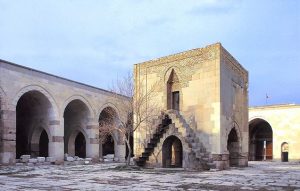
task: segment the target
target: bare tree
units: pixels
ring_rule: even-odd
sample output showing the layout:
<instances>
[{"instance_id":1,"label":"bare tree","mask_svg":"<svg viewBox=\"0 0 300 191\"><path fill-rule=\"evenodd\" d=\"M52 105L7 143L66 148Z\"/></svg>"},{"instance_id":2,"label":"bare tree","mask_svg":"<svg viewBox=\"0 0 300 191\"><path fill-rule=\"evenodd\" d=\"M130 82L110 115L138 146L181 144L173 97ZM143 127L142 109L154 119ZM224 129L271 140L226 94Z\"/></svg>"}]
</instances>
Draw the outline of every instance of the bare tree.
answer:
<instances>
[{"instance_id":1,"label":"bare tree","mask_svg":"<svg viewBox=\"0 0 300 191\"><path fill-rule=\"evenodd\" d=\"M130 73L122 79L117 80L113 85L110 91L114 94L115 102L119 112L118 116L115 111L111 109L107 109L106 116L99 120L99 133L100 137L103 142L111 135L113 137L117 136L119 141L124 141L128 150L126 164L128 167L130 164L130 158L133 152L132 147L130 140L131 137L137 128L141 126L152 122L152 118L160 114L158 108L152 100L153 100L156 94L155 88L159 87L155 84L146 90L141 92L142 85L140 84L135 86L133 81L133 77L131 73ZM139 92L137 95L135 87L139 88Z\"/></svg>"}]
</instances>

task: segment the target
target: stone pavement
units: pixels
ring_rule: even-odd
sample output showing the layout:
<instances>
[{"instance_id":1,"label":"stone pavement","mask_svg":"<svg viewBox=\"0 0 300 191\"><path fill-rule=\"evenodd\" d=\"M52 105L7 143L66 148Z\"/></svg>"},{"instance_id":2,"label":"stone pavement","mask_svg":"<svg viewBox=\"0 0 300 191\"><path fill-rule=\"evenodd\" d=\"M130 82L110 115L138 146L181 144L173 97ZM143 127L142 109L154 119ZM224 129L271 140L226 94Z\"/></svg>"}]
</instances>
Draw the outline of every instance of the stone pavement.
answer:
<instances>
[{"instance_id":1,"label":"stone pavement","mask_svg":"<svg viewBox=\"0 0 300 191\"><path fill-rule=\"evenodd\" d=\"M118 170L114 168L121 164L114 163L108 164L85 165L69 166L57 166L53 165L45 166L36 166L32 167L26 166L4 167L0 167L0 190L134 190L138 191L149 190L238 190L300 190L300 163L259 162L250 162L248 168L233 168L223 171L207 171L203 172L187 171L180 169L159 169L129 170Z\"/></svg>"}]
</instances>

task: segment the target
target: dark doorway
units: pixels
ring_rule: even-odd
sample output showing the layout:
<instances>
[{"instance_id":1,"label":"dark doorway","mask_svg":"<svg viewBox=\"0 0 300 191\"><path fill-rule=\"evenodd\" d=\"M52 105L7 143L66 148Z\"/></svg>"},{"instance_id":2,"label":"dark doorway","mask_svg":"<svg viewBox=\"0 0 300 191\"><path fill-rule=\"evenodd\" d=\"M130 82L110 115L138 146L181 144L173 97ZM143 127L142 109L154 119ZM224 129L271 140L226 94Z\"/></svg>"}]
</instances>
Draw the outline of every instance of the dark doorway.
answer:
<instances>
[{"instance_id":1,"label":"dark doorway","mask_svg":"<svg viewBox=\"0 0 300 191\"><path fill-rule=\"evenodd\" d=\"M180 99L179 91L174 91L176 92L172 92L172 109L177 110L179 111L179 107Z\"/></svg>"},{"instance_id":2,"label":"dark doorway","mask_svg":"<svg viewBox=\"0 0 300 191\"><path fill-rule=\"evenodd\" d=\"M114 140L112 136L110 134L106 139L104 143L105 144L102 144L103 157L104 156L105 156L109 154L114 154Z\"/></svg>"},{"instance_id":3,"label":"dark doorway","mask_svg":"<svg viewBox=\"0 0 300 191\"><path fill-rule=\"evenodd\" d=\"M260 119L255 119L250 122L249 129L249 160L252 161L272 160L273 158L273 134L272 129L269 123L264 120Z\"/></svg>"},{"instance_id":4,"label":"dark doorway","mask_svg":"<svg viewBox=\"0 0 300 191\"><path fill-rule=\"evenodd\" d=\"M75 156L77 156L81 158L85 158L86 156L86 143L84 135L83 135L80 131L76 137L75 142Z\"/></svg>"},{"instance_id":5,"label":"dark doorway","mask_svg":"<svg viewBox=\"0 0 300 191\"><path fill-rule=\"evenodd\" d=\"M169 136L164 142L162 148L162 164L163 168L182 168L182 161L183 157L182 144L180 140L175 136Z\"/></svg>"},{"instance_id":6,"label":"dark doorway","mask_svg":"<svg viewBox=\"0 0 300 191\"><path fill-rule=\"evenodd\" d=\"M48 149L49 141L47 133L45 130L43 130L40 137L39 144L39 156L42 157L48 157Z\"/></svg>"},{"instance_id":7,"label":"dark doorway","mask_svg":"<svg viewBox=\"0 0 300 191\"><path fill-rule=\"evenodd\" d=\"M289 153L289 146L287 142L283 142L285 143L282 143L281 148L281 158L282 162L288 162L289 161L288 157Z\"/></svg>"},{"instance_id":8,"label":"dark doorway","mask_svg":"<svg viewBox=\"0 0 300 191\"><path fill-rule=\"evenodd\" d=\"M230 132L228 136L227 147L227 148L229 152L229 165L232 166L238 166L239 158L239 142L236 130L233 128Z\"/></svg>"}]
</instances>

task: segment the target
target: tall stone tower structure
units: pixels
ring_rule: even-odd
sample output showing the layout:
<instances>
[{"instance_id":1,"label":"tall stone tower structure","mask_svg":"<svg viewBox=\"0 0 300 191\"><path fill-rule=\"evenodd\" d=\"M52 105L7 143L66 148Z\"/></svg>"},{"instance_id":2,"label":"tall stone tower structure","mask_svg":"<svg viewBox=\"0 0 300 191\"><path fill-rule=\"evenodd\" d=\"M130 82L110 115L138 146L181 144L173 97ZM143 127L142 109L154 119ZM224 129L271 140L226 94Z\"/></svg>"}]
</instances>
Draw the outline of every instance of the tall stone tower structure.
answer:
<instances>
[{"instance_id":1,"label":"tall stone tower structure","mask_svg":"<svg viewBox=\"0 0 300 191\"><path fill-rule=\"evenodd\" d=\"M150 97L145 102L146 113L149 112L149 117L153 115L153 107L157 108L157 116L151 118L150 122L145 122L134 132L134 148L137 164L141 166L179 167L199 169L207 169L214 167L221 169L225 169L231 166L247 166L248 162L248 73L238 62L220 43L217 43L203 48L196 49L152 60L135 65L134 70L136 99L145 95Z\"/></svg>"}]
</instances>

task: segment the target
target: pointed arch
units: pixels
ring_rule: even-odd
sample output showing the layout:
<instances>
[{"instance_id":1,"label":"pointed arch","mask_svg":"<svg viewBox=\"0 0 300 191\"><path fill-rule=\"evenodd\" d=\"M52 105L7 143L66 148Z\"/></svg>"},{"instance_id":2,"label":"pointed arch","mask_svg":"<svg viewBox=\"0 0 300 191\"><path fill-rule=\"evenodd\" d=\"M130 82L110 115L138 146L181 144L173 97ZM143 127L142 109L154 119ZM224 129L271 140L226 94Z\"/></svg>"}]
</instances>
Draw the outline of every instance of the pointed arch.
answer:
<instances>
[{"instance_id":1,"label":"pointed arch","mask_svg":"<svg viewBox=\"0 0 300 191\"><path fill-rule=\"evenodd\" d=\"M166 89L166 96L167 100L166 101L166 105L167 109L180 110L181 103L182 101L181 96L182 98L181 83L180 78L176 71L175 72L175 68L170 68L166 73L165 77Z\"/></svg>"},{"instance_id":2,"label":"pointed arch","mask_svg":"<svg viewBox=\"0 0 300 191\"><path fill-rule=\"evenodd\" d=\"M178 80L178 81L182 81L182 76L181 72L179 68L175 66L171 66L173 67L169 67L165 72L164 79L164 83L167 83L172 73L176 73Z\"/></svg>"},{"instance_id":3,"label":"pointed arch","mask_svg":"<svg viewBox=\"0 0 300 191\"><path fill-rule=\"evenodd\" d=\"M71 156L75 156L76 153L77 155L78 150L76 151L76 148L83 148L85 152L84 155L85 157L86 155L86 149L88 142L87 143L88 137L88 136L85 130L81 128L77 127L77 128L73 130L71 134L67 137L66 138L67 141L65 143L65 153L69 153L67 154ZM82 142L76 143L76 139L80 133L83 135L84 139L84 143Z\"/></svg>"},{"instance_id":4,"label":"pointed arch","mask_svg":"<svg viewBox=\"0 0 300 191\"><path fill-rule=\"evenodd\" d=\"M24 88L19 91L14 98L11 105L13 106L13 111L16 111L16 159L25 154L36 156L38 156L39 152L39 136L42 130L40 129L46 129L49 136L51 133L49 127L52 121L58 119L59 115L57 106L52 96L43 87L31 85Z\"/></svg>"},{"instance_id":5,"label":"pointed arch","mask_svg":"<svg viewBox=\"0 0 300 191\"><path fill-rule=\"evenodd\" d=\"M31 146L31 154L33 157L37 157L42 156L41 153L41 138L46 138L41 135L45 132L46 135L48 140L47 147L48 148L43 148L44 152L46 149L48 154L49 152L49 141L51 136L50 132L48 128L44 126L37 126L33 131L31 138L30 144ZM43 139L42 142L44 141Z\"/></svg>"},{"instance_id":6,"label":"pointed arch","mask_svg":"<svg viewBox=\"0 0 300 191\"><path fill-rule=\"evenodd\" d=\"M52 111L50 115L51 118L54 119L58 119L60 115L59 114L59 110L56 102L54 98L48 90L41 86L37 85L31 85L24 87L20 90L17 92L12 101L11 104L13 108L9 108L13 111L17 110L16 109L17 104L20 98L25 94L29 92L31 92L35 91L40 93L46 97L50 103L52 107Z\"/></svg>"},{"instance_id":7,"label":"pointed arch","mask_svg":"<svg viewBox=\"0 0 300 191\"><path fill-rule=\"evenodd\" d=\"M89 114L91 118L94 118L94 111L91 105L87 99L83 96L79 95L73 95L71 96L67 99L66 100L64 103L62 108L64 109L61 110L62 112L61 116L63 116L64 112L66 108L72 101L79 100L84 103L87 108L88 108Z\"/></svg>"}]
</instances>

